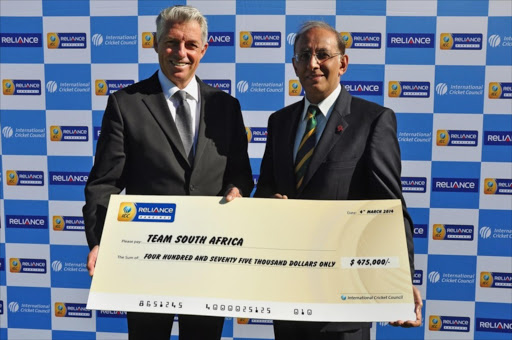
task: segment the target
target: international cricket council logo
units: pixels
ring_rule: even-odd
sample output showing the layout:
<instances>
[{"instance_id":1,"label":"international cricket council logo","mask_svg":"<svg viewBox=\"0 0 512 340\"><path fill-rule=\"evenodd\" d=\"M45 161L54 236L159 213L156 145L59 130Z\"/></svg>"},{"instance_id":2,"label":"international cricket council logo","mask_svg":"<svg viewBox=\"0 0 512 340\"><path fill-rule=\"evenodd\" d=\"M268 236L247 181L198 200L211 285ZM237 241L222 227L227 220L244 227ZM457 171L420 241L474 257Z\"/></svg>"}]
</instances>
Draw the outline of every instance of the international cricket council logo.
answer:
<instances>
[{"instance_id":1,"label":"international cricket council logo","mask_svg":"<svg viewBox=\"0 0 512 340\"><path fill-rule=\"evenodd\" d=\"M253 40L251 32L247 31L241 31L240 34L240 47L243 48L249 48L252 46Z\"/></svg>"},{"instance_id":2,"label":"international cricket council logo","mask_svg":"<svg viewBox=\"0 0 512 340\"><path fill-rule=\"evenodd\" d=\"M141 42L142 44L142 48L153 48L154 44L154 33L152 32L142 32Z\"/></svg>"},{"instance_id":3,"label":"international cricket council logo","mask_svg":"<svg viewBox=\"0 0 512 340\"><path fill-rule=\"evenodd\" d=\"M449 50L453 48L453 39L452 34L448 33L441 33L440 40L440 49L445 50Z\"/></svg>"},{"instance_id":4,"label":"international cricket council logo","mask_svg":"<svg viewBox=\"0 0 512 340\"><path fill-rule=\"evenodd\" d=\"M435 315L431 315L429 318L429 330L432 331L438 331L441 329L442 323L440 317Z\"/></svg>"},{"instance_id":5,"label":"international cricket council logo","mask_svg":"<svg viewBox=\"0 0 512 340\"><path fill-rule=\"evenodd\" d=\"M55 316L58 317L65 317L66 315L67 310L65 304L60 302L56 302L55 305Z\"/></svg>"},{"instance_id":6,"label":"international cricket council logo","mask_svg":"<svg viewBox=\"0 0 512 340\"><path fill-rule=\"evenodd\" d=\"M65 224L64 220L62 216L53 216L53 230L57 231L61 231L64 229L65 225Z\"/></svg>"},{"instance_id":7,"label":"international cricket council logo","mask_svg":"<svg viewBox=\"0 0 512 340\"><path fill-rule=\"evenodd\" d=\"M484 183L484 194L487 194L492 195L496 193L497 189L497 183L495 179L491 178L485 178Z\"/></svg>"},{"instance_id":8,"label":"international cricket council logo","mask_svg":"<svg viewBox=\"0 0 512 340\"><path fill-rule=\"evenodd\" d=\"M433 227L433 232L432 236L434 240L444 240L446 235L446 230L444 225L442 224L434 224Z\"/></svg>"},{"instance_id":9,"label":"international cricket council logo","mask_svg":"<svg viewBox=\"0 0 512 340\"><path fill-rule=\"evenodd\" d=\"M15 273L19 273L21 270L21 263L19 259L20 258L10 258L9 262L10 264L10 272Z\"/></svg>"},{"instance_id":10,"label":"international cricket council logo","mask_svg":"<svg viewBox=\"0 0 512 340\"><path fill-rule=\"evenodd\" d=\"M388 85L388 96L391 97L400 97L401 91L400 81L390 81Z\"/></svg>"},{"instance_id":11,"label":"international cricket council logo","mask_svg":"<svg viewBox=\"0 0 512 340\"><path fill-rule=\"evenodd\" d=\"M7 185L14 186L18 184L18 176L16 171L14 170L7 170L6 173Z\"/></svg>"},{"instance_id":12,"label":"international cricket council logo","mask_svg":"<svg viewBox=\"0 0 512 340\"><path fill-rule=\"evenodd\" d=\"M60 127L61 126L50 126L50 140L53 141L61 141L62 139L62 131Z\"/></svg>"},{"instance_id":13,"label":"international cricket council logo","mask_svg":"<svg viewBox=\"0 0 512 340\"><path fill-rule=\"evenodd\" d=\"M489 272L481 272L480 277L480 287L491 287L493 283L493 277L491 273Z\"/></svg>"},{"instance_id":14,"label":"international cricket council logo","mask_svg":"<svg viewBox=\"0 0 512 340\"><path fill-rule=\"evenodd\" d=\"M136 214L136 207L134 203L130 202L122 202L120 205L118 215L118 221L125 221L123 222L131 221L135 218Z\"/></svg>"},{"instance_id":15,"label":"international cricket council logo","mask_svg":"<svg viewBox=\"0 0 512 340\"><path fill-rule=\"evenodd\" d=\"M437 130L437 134L436 143L437 146L446 146L449 144L450 138L449 134L447 130Z\"/></svg>"}]
</instances>

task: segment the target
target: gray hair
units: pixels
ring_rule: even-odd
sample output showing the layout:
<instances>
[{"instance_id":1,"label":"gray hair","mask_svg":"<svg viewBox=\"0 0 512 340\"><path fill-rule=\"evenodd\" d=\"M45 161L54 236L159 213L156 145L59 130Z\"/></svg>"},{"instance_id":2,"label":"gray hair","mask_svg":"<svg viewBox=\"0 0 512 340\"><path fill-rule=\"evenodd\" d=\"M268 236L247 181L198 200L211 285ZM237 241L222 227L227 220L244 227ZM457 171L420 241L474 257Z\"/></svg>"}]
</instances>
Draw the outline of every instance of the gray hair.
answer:
<instances>
[{"instance_id":1,"label":"gray hair","mask_svg":"<svg viewBox=\"0 0 512 340\"><path fill-rule=\"evenodd\" d=\"M303 23L299 29L295 37L294 44L294 54L295 52L296 44L303 35L310 30L314 28L318 28L327 30L332 32L335 34L339 51L343 54L345 54L345 43L340 33L335 29L331 26L325 22L321 21L308 21Z\"/></svg>"},{"instance_id":2,"label":"gray hair","mask_svg":"<svg viewBox=\"0 0 512 340\"><path fill-rule=\"evenodd\" d=\"M188 22L189 21L197 21L201 29L201 33L202 43L206 44L208 37L208 30L207 21L200 11L193 7L189 6L178 5L163 9L160 13L156 19L157 32L156 33L156 40L159 41L161 36L164 34L168 24Z\"/></svg>"}]
</instances>

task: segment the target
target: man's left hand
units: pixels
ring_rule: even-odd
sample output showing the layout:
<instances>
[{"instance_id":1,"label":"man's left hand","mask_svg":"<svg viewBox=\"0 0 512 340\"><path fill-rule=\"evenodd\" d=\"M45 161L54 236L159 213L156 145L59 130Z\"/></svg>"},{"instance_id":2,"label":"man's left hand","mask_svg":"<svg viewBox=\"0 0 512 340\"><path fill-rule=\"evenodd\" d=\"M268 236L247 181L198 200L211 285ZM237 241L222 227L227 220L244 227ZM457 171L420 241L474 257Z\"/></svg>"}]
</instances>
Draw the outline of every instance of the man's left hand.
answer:
<instances>
[{"instance_id":1,"label":"man's left hand","mask_svg":"<svg viewBox=\"0 0 512 340\"><path fill-rule=\"evenodd\" d=\"M406 328L415 327L419 327L422 323L422 308L423 304L421 294L419 290L414 286L413 287L413 293L415 305L415 308L416 320L408 320L406 321L400 320L393 322L388 323L393 326L398 326Z\"/></svg>"},{"instance_id":2,"label":"man's left hand","mask_svg":"<svg viewBox=\"0 0 512 340\"><path fill-rule=\"evenodd\" d=\"M238 188L237 187L233 187L226 192L224 196L227 202L233 201L234 199L238 197L242 197L242 196Z\"/></svg>"}]
</instances>

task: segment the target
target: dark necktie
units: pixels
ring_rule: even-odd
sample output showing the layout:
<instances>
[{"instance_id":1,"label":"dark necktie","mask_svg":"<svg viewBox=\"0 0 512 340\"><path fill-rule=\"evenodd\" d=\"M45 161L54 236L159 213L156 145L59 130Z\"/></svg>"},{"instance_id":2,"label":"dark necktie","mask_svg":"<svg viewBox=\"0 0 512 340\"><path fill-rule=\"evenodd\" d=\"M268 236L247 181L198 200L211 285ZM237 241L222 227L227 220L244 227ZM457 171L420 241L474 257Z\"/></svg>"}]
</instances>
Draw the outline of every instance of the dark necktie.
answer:
<instances>
[{"instance_id":1,"label":"dark necktie","mask_svg":"<svg viewBox=\"0 0 512 340\"><path fill-rule=\"evenodd\" d=\"M295 160L296 189L300 188L303 182L304 177L312 156L315 147L316 141L316 130L317 122L316 115L319 110L316 105L309 105L307 112L307 117L306 128L298 149Z\"/></svg>"},{"instance_id":2,"label":"dark necktie","mask_svg":"<svg viewBox=\"0 0 512 340\"><path fill-rule=\"evenodd\" d=\"M190 107L186 99L186 92L180 90L173 95L178 99L179 103L176 112L176 117L175 121L177 129L180 135L184 148L184 149L189 161L192 162L193 158L193 143L194 137L193 132L191 112Z\"/></svg>"}]
</instances>

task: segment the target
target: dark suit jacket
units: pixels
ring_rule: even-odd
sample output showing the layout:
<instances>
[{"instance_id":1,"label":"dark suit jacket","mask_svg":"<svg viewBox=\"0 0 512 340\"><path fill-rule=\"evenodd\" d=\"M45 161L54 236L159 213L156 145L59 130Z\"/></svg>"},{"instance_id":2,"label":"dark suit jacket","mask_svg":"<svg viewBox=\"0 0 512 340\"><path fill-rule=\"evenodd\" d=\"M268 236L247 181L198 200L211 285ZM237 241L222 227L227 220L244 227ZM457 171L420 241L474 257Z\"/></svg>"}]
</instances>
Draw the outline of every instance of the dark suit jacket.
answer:
<instances>
[{"instance_id":1,"label":"dark suit jacket","mask_svg":"<svg viewBox=\"0 0 512 340\"><path fill-rule=\"evenodd\" d=\"M244 195L249 195L254 187L247 150L247 139L239 102L234 98L224 92L207 85L197 78L201 97L200 118L195 157L192 165L188 162L180 137L164 96L156 72L152 77L116 92L109 97L102 124L101 134L98 140L94 166L91 171L85 190L86 203L83 209L87 239L90 248L99 244L110 194L118 194L125 188L127 194L150 195L177 195L222 196L229 187L237 186Z\"/></svg>"},{"instance_id":2,"label":"dark suit jacket","mask_svg":"<svg viewBox=\"0 0 512 340\"><path fill-rule=\"evenodd\" d=\"M377 104L353 97L343 88L335 103L322 135L315 149L301 188L297 192L295 185L293 150L297 128L304 106L304 100L286 107L272 114L269 119L267 141L255 197L269 197L276 193L286 195L291 199L348 200L389 199L402 199L405 228L411 270L413 274L413 254L412 221L406 210L401 188L401 165L400 152L396 132L396 118L393 111ZM346 324L332 323L327 326L327 330L344 330Z\"/></svg>"}]
</instances>

